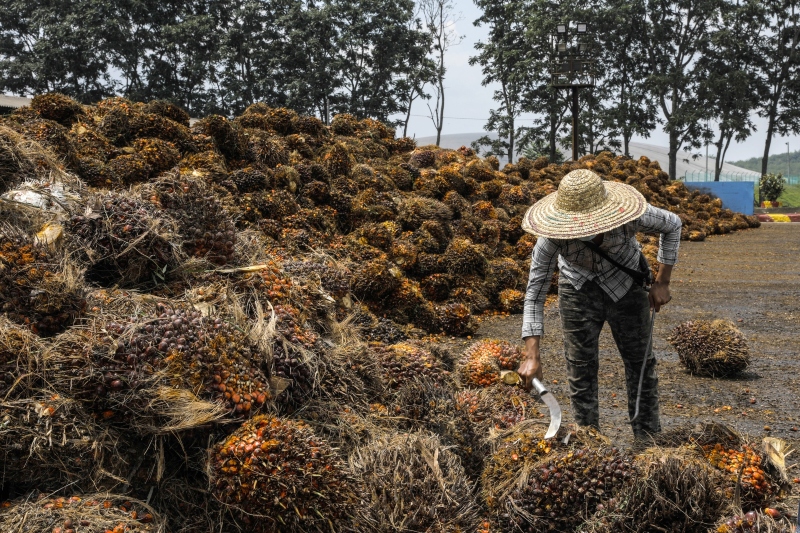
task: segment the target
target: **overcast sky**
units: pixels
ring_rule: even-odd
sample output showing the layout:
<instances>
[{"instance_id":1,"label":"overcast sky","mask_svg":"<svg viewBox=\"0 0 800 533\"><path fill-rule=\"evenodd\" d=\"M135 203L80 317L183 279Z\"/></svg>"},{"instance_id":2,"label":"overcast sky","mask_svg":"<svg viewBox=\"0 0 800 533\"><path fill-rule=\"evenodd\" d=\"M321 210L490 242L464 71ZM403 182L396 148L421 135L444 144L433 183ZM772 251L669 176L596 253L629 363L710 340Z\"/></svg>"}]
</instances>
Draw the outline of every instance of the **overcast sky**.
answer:
<instances>
[{"instance_id":1,"label":"overcast sky","mask_svg":"<svg viewBox=\"0 0 800 533\"><path fill-rule=\"evenodd\" d=\"M485 27L476 27L472 24L482 13L470 0L453 0L462 15L462 19L456 23L457 32L465 37L461 44L451 49L446 57L447 74L445 93L446 101L443 134L454 133L478 133L482 131L490 110L497 107L497 103L493 100L493 86L481 86L482 77L479 66L469 66L469 57L475 55L474 43L486 39L487 31ZM756 116L757 131L743 143L732 144L728 151L727 160L731 161L762 156L765 141L766 121ZM425 101L416 100L412 108L412 115L409 125L409 136L424 137L437 134L428 114L428 110ZM782 138L775 136L770 149L772 154L785 152L787 140L792 151L800 150L800 136ZM638 141L667 146L669 137L662 131L662 126L657 126L648 139L633 138ZM531 115L522 115L522 124L526 118L530 119ZM713 158L713 146L708 154Z\"/></svg>"}]
</instances>

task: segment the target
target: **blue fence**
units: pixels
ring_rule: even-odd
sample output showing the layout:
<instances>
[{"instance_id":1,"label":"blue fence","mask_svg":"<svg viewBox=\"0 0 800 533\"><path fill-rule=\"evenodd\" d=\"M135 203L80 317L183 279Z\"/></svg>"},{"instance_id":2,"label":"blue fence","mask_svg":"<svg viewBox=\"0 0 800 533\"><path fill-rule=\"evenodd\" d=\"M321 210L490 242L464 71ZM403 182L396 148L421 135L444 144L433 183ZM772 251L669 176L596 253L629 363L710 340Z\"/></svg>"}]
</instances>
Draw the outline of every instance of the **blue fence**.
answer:
<instances>
[{"instance_id":1,"label":"blue fence","mask_svg":"<svg viewBox=\"0 0 800 533\"><path fill-rule=\"evenodd\" d=\"M752 181L712 181L706 182L701 181L697 182L685 182L686 186L692 189L696 189L708 194L711 194L721 199L724 207L746 215L752 215L754 212L755 191Z\"/></svg>"}]
</instances>

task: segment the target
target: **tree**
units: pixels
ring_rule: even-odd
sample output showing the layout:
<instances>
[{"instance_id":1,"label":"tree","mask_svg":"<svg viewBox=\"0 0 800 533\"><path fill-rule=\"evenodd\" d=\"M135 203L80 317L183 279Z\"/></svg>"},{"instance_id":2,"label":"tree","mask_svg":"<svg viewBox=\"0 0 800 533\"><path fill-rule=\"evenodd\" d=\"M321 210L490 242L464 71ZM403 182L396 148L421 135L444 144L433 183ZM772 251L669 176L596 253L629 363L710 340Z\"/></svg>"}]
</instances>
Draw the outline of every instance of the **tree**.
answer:
<instances>
[{"instance_id":1,"label":"tree","mask_svg":"<svg viewBox=\"0 0 800 533\"><path fill-rule=\"evenodd\" d=\"M519 148L523 151L529 146L541 146L541 138L547 139L549 161L555 162L564 157L558 150L559 134L565 131L570 104L566 93L551 86L550 68L555 58L552 40L552 35L557 24L568 19L573 15L574 4L555 4L546 0L536 0L523 6L527 11L519 15L525 22L525 42L521 44L529 50L524 65L522 95L522 111L534 114L531 125L521 128L517 139Z\"/></svg>"},{"instance_id":2,"label":"tree","mask_svg":"<svg viewBox=\"0 0 800 533\"><path fill-rule=\"evenodd\" d=\"M84 102L91 102L114 93L113 83L110 76L107 55L109 33L106 26L109 4L100 0L84 0L77 2L62 0L24 1L12 0L4 3L4 8L0 12L0 90L22 95L50 92L61 92Z\"/></svg>"},{"instance_id":3,"label":"tree","mask_svg":"<svg viewBox=\"0 0 800 533\"><path fill-rule=\"evenodd\" d=\"M431 39L434 65L432 83L434 87L435 101L434 108L428 107L431 119L437 132L436 146L439 146L443 127L445 103L445 91L444 83L446 71L445 62L445 55L452 46L456 46L463 40L463 36L458 35L453 27L457 22L461 20L461 16L455 14L452 0L420 0L421 11L426 29Z\"/></svg>"},{"instance_id":4,"label":"tree","mask_svg":"<svg viewBox=\"0 0 800 533\"><path fill-rule=\"evenodd\" d=\"M757 44L762 38L762 31L766 22L765 12L762 2L755 0L734 3L728 2L723 6L719 20L714 24L708 51L699 62L704 78L699 87L700 100L708 103L707 108L718 127L717 139L713 143L716 149L715 166L715 181L719 181L722 168L728 148L734 138L739 142L744 141L756 129L751 117L764 91L756 72L758 64Z\"/></svg>"},{"instance_id":5,"label":"tree","mask_svg":"<svg viewBox=\"0 0 800 533\"><path fill-rule=\"evenodd\" d=\"M282 53L281 77L285 80L282 86L287 93L287 105L295 110L311 114L317 113L326 125L330 123L333 108L341 99L339 92L342 86L342 82L338 72L338 57L335 43L338 38L338 31L334 22L335 18L333 14L335 7L325 0L307 2L306 7L299 2L292 2L294 6L286 18L286 30L288 41Z\"/></svg>"},{"instance_id":6,"label":"tree","mask_svg":"<svg viewBox=\"0 0 800 533\"><path fill-rule=\"evenodd\" d=\"M646 87L655 98L665 119L665 130L669 136L669 178L676 179L677 152L684 146L691 148L699 147L703 132L702 125L706 116L706 105L697 99L699 83L701 79L698 62L708 49L710 24L719 17L722 0L648 0L645 5L647 25L645 47L649 73L646 79Z\"/></svg>"},{"instance_id":7,"label":"tree","mask_svg":"<svg viewBox=\"0 0 800 533\"><path fill-rule=\"evenodd\" d=\"M429 99L431 95L425 92L425 87L435 81L436 65L430 56L433 50L433 39L431 33L424 30L424 25L421 19L423 8L422 3L417 3L417 10L412 18L407 23L407 31L417 31L424 39L411 49L412 56L407 59L407 67L400 73L395 82L397 89L401 96L401 100L405 109L405 117L402 121L403 131L403 137L407 136L409 122L414 101L418 98Z\"/></svg>"},{"instance_id":8,"label":"tree","mask_svg":"<svg viewBox=\"0 0 800 533\"><path fill-rule=\"evenodd\" d=\"M398 76L408 68L407 58L421 55L414 50L426 41L419 31L407 24L414 14L413 0L330 0L332 22L338 29L334 50L336 67L342 83L343 94L334 104L337 111L351 113L361 118L369 117L385 121L391 115L405 110L402 94L396 82Z\"/></svg>"},{"instance_id":9,"label":"tree","mask_svg":"<svg viewBox=\"0 0 800 533\"><path fill-rule=\"evenodd\" d=\"M217 76L222 107L229 114L239 113L254 102L263 102L275 106L283 104L286 96L280 87L281 81L285 84L287 75L283 70L285 59L284 54L288 49L283 42L293 29L290 24L292 7L296 3L283 0L231 0L222 21L226 30L221 37Z\"/></svg>"},{"instance_id":10,"label":"tree","mask_svg":"<svg viewBox=\"0 0 800 533\"><path fill-rule=\"evenodd\" d=\"M800 132L800 54L800 27L797 0L768 0L763 3L767 10L768 22L767 30L758 42L758 51L762 59L759 75L766 88L758 110L758 115L767 119L767 130L761 168L762 175L767 175L771 141L775 134L785 135Z\"/></svg>"},{"instance_id":11,"label":"tree","mask_svg":"<svg viewBox=\"0 0 800 533\"><path fill-rule=\"evenodd\" d=\"M597 59L600 81L598 85L603 92L602 99L607 102L601 116L606 128L612 131L611 137L620 136L623 155L630 156L629 145L633 135L647 137L656 124L656 104L652 98L646 85L647 70L645 0L606 0L602 9L593 10L595 15L591 20L596 31L598 48Z\"/></svg>"},{"instance_id":12,"label":"tree","mask_svg":"<svg viewBox=\"0 0 800 533\"><path fill-rule=\"evenodd\" d=\"M481 84L486 85L497 83L499 87L494 94L494 100L501 104L498 110L490 110L490 117L483 129L498 132L499 139L493 140L487 136L478 139L472 146L490 146L490 153L498 155L507 155L509 162L513 162L516 136L518 135L516 120L523 108L523 95L526 85L526 77L530 75L531 51L525 36L526 22L524 14L528 12L528 0L474 0L483 11L483 15L473 23L477 26L485 24L490 28L487 42L478 42L475 46L477 55L469 59L470 65L480 65L484 77Z\"/></svg>"},{"instance_id":13,"label":"tree","mask_svg":"<svg viewBox=\"0 0 800 533\"><path fill-rule=\"evenodd\" d=\"M115 78L115 92L135 100L144 100L148 98L147 64L161 21L159 7L160 3L153 0L121 0L109 3L110 14L106 24L109 34L108 54L110 63L118 74Z\"/></svg>"},{"instance_id":14,"label":"tree","mask_svg":"<svg viewBox=\"0 0 800 533\"><path fill-rule=\"evenodd\" d=\"M190 114L197 116L218 111L211 85L214 81L214 67L219 58L220 32L220 14L226 10L225 0L173 0L160 2L158 15L160 19L145 67L147 78L147 98L167 99L186 109Z\"/></svg>"}]
</instances>

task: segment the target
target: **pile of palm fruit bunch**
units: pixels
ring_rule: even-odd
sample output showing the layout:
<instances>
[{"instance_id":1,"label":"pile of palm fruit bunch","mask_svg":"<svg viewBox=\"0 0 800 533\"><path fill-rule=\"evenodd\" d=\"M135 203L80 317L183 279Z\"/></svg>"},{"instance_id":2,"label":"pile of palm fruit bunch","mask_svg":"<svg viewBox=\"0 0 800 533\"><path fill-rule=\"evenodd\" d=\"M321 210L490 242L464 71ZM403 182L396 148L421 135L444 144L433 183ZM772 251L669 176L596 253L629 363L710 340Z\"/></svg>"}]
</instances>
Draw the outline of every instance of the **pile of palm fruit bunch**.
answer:
<instances>
[{"instance_id":1,"label":"pile of palm fruit bunch","mask_svg":"<svg viewBox=\"0 0 800 533\"><path fill-rule=\"evenodd\" d=\"M694 320L680 324L671 331L668 340L678 353L680 362L690 372L696 375L714 377L729 377L743 372L748 366L750 362L750 356L747 342L744 336L729 320Z\"/></svg>"},{"instance_id":2,"label":"pile of palm fruit bunch","mask_svg":"<svg viewBox=\"0 0 800 533\"><path fill-rule=\"evenodd\" d=\"M335 116L330 126L292 111L254 104L233 120L213 114L191 125L187 113L166 102L136 103L116 97L88 107L56 94L48 94L2 120L9 133L34 140L53 151L64 167L101 192L94 205L109 208L98 220L79 213L72 224L80 226L81 239L95 244L93 268L112 272L115 282L121 271L135 282L164 278L176 270L176 251L218 265L233 264L237 234L248 229L257 230L279 254L298 261L313 251L323 251L350 272L349 289L378 317L438 334L469 335L475 331L474 315L490 310L520 312L534 237L521 232L520 219L531 203L556 190L561 177L574 168L590 168L607 179L625 182L639 189L651 204L676 211L684 223L683 237L695 240L757 225L757 221L722 208L720 201L670 181L656 163L644 158L637 161L605 153L558 165L524 159L500 169L497 157L480 158L470 149L451 150L415 146L412 140L395 138L394 130L381 123L344 114ZM653 260L658 242L652 236L640 237L646 254ZM144 252L154 260L150 265L125 265ZM115 200L112 190L131 197L127 201ZM137 239L152 224L143 243ZM161 236L176 245L163 247Z\"/></svg>"},{"instance_id":3,"label":"pile of palm fruit bunch","mask_svg":"<svg viewBox=\"0 0 800 533\"><path fill-rule=\"evenodd\" d=\"M521 232L521 217L531 203L556 190L561 177L575 168L592 168L606 178L632 183L655 205L678 212L693 240L746 227L753 221L719 208L719 202L669 182L656 163L604 154L561 165L523 159L501 170L497 158L479 158L472 150L419 147L380 122L338 114L328 126L315 118L254 103L239 117L208 116L191 124L187 113L166 101L139 103L116 97L89 106L49 93L0 120L0 348L0 530L24 520L35 531L304 532L308 531L479 532L577 529L583 523L601 526L655 492L632 495L633 480L656 477L645 460L617 450L600 434L564 428L556 440L544 441L545 415L514 373L524 355L513 343L484 338L464 349L440 344L440 334L468 337L476 332L482 312L520 312L535 237ZM744 505L770 503L781 494L770 477L769 490L741 491ZM699 459L726 496L733 486L729 473L701 455ZM640 236L646 254L653 256L658 243L653 236ZM759 481L765 467L748 463L748 481ZM728 449L744 450L741 443L721 442ZM723 520L722 510L702 521ZM696 500L674 500L679 508Z\"/></svg>"}]
</instances>

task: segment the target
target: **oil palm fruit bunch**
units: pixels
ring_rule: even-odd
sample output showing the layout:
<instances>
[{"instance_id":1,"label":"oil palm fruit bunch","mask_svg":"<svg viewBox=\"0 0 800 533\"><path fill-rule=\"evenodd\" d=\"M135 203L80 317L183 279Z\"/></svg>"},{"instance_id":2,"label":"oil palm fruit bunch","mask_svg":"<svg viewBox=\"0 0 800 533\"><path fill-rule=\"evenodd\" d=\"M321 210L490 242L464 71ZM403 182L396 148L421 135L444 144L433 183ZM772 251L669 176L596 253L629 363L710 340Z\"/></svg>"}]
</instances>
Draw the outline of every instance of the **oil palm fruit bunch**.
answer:
<instances>
[{"instance_id":1,"label":"oil palm fruit bunch","mask_svg":"<svg viewBox=\"0 0 800 533\"><path fill-rule=\"evenodd\" d=\"M253 532L292 532L329 531L334 523L339 527L347 522L357 503L355 485L345 466L330 446L320 438L303 422L268 416L258 416L246 422L235 432L211 450L209 467L212 494L220 501L231 506Z\"/></svg>"},{"instance_id":2,"label":"oil palm fruit bunch","mask_svg":"<svg viewBox=\"0 0 800 533\"><path fill-rule=\"evenodd\" d=\"M605 506L623 489L634 483L637 473L633 462L616 448L593 449L581 448L574 451L560 453L534 469L523 486L512 493L508 503L509 523L521 531L530 532L547 530L552 531L565 531L577 526L594 513L600 505Z\"/></svg>"},{"instance_id":3,"label":"oil palm fruit bunch","mask_svg":"<svg viewBox=\"0 0 800 533\"><path fill-rule=\"evenodd\" d=\"M289 384L285 390L275 400L291 409L296 408L314 392L314 384L313 371L305 361L304 356L292 348L278 342L274 347L272 360L273 364L272 375L288 380Z\"/></svg>"},{"instance_id":4,"label":"oil palm fruit bunch","mask_svg":"<svg viewBox=\"0 0 800 533\"><path fill-rule=\"evenodd\" d=\"M399 323L406 324L416 324L424 328L436 331L436 311L432 303L425 299L418 282L404 277L389 298L392 304L386 311L386 316Z\"/></svg>"},{"instance_id":5,"label":"oil palm fruit bunch","mask_svg":"<svg viewBox=\"0 0 800 533\"><path fill-rule=\"evenodd\" d=\"M144 194L147 199L166 210L177 221L179 232L184 238L183 250L190 257L202 258L220 266L232 262L235 256L236 229L230 213L224 209L217 198L203 180L177 173L172 173L145 188Z\"/></svg>"},{"instance_id":6,"label":"oil palm fruit bunch","mask_svg":"<svg viewBox=\"0 0 800 533\"><path fill-rule=\"evenodd\" d=\"M16 502L9 502L0 507L0 528L4 531L13 531L18 525L24 523L34 531L57 533L157 533L164 530L164 522L146 504L120 496L96 494L92 495L49 497L37 500L27 499Z\"/></svg>"},{"instance_id":7,"label":"oil palm fruit bunch","mask_svg":"<svg viewBox=\"0 0 800 533\"><path fill-rule=\"evenodd\" d=\"M109 446L110 432L101 428L96 418L77 401L44 388L39 388L17 398L0 401L0 463L4 465L0 477L0 488L5 494L20 495L32 490L45 492L59 490L66 486L81 485L92 478ZM4 513L0 507L0 517Z\"/></svg>"},{"instance_id":8,"label":"oil palm fruit bunch","mask_svg":"<svg viewBox=\"0 0 800 533\"><path fill-rule=\"evenodd\" d=\"M766 508L763 512L757 511L751 511L734 515L726 519L715 529L716 533L793 533L793 527L785 517L778 510L771 508Z\"/></svg>"},{"instance_id":9,"label":"oil palm fruit bunch","mask_svg":"<svg viewBox=\"0 0 800 533\"><path fill-rule=\"evenodd\" d=\"M143 138L134 141L133 148L137 154L141 156L151 168L152 172L151 176L154 176L175 166L181 158L180 153L172 143L155 138Z\"/></svg>"},{"instance_id":10,"label":"oil palm fruit bunch","mask_svg":"<svg viewBox=\"0 0 800 533\"><path fill-rule=\"evenodd\" d=\"M170 241L174 234L173 222L159 214L153 205L125 194L109 191L96 197L93 205L83 213L72 216L65 227L79 255L90 266L86 277L91 281L107 287L113 285L128 286L163 281L168 270L177 264L176 254Z\"/></svg>"},{"instance_id":11,"label":"oil palm fruit bunch","mask_svg":"<svg viewBox=\"0 0 800 533\"><path fill-rule=\"evenodd\" d=\"M764 470L761 455L746 444L737 449L727 448L720 443L712 445L707 445L703 447L705 457L713 466L725 473L734 486L738 483L742 489L742 499L747 502L758 504L769 502L775 491L769 476ZM734 488L728 488L729 497L733 497Z\"/></svg>"},{"instance_id":12,"label":"oil palm fruit bunch","mask_svg":"<svg viewBox=\"0 0 800 533\"><path fill-rule=\"evenodd\" d=\"M246 139L238 125L219 115L209 115L196 123L193 129L197 132L208 136L212 138L218 151L229 161L243 158L247 149Z\"/></svg>"},{"instance_id":13,"label":"oil palm fruit bunch","mask_svg":"<svg viewBox=\"0 0 800 533\"><path fill-rule=\"evenodd\" d=\"M85 309L86 301L80 273L70 261L59 258L54 251L43 245L36 245L32 239L23 234L9 230L0 233L0 309L10 320L28 327L40 336L52 336L70 327Z\"/></svg>"},{"instance_id":14,"label":"oil palm fruit bunch","mask_svg":"<svg viewBox=\"0 0 800 533\"><path fill-rule=\"evenodd\" d=\"M459 377L464 385L472 387L488 387L496 384L500 381L502 370L516 370L522 362L524 358L521 350L516 346L504 341L493 339L474 342L464 353L459 364Z\"/></svg>"},{"instance_id":15,"label":"oil palm fruit bunch","mask_svg":"<svg viewBox=\"0 0 800 533\"><path fill-rule=\"evenodd\" d=\"M201 397L222 402L233 414L247 416L263 407L271 397L266 372L260 368L255 350L243 333L219 318L203 317L197 310L158 303L155 318L134 323L118 321L103 323L97 329L74 332L64 336L59 352L64 354L65 362L58 366L65 369L60 381L61 385L81 389L82 398L88 399L99 408L121 408L134 411L143 407L132 398L137 397L143 402L153 400L151 392L155 387L176 385L197 391Z\"/></svg>"},{"instance_id":16,"label":"oil palm fruit bunch","mask_svg":"<svg viewBox=\"0 0 800 533\"><path fill-rule=\"evenodd\" d=\"M634 458L639 472L636 481L622 490L613 502L609 500L608 509L600 509L579 531L583 532L606 533L621 531L633 533L648 533L656 529L671 532L708 532L710 525L717 520L728 501L720 487L720 473L689 447L670 448L653 447Z\"/></svg>"},{"instance_id":17,"label":"oil palm fruit bunch","mask_svg":"<svg viewBox=\"0 0 800 533\"><path fill-rule=\"evenodd\" d=\"M434 435L419 433L400 433L377 438L372 442L355 450L350 457L351 470L362 485L367 498L366 505L358 508L358 519L360 530L384 533L421 531L436 532L476 531L480 523L479 508L474 495L472 483L465 474L459 458Z\"/></svg>"},{"instance_id":18,"label":"oil palm fruit bunch","mask_svg":"<svg viewBox=\"0 0 800 533\"><path fill-rule=\"evenodd\" d=\"M553 453L552 442L543 440L543 433L518 426L502 437L496 445L496 449L486 460L485 466L481 475L482 497L486 507L496 514L502 514L509 491L516 486L520 473L531 470L547 456Z\"/></svg>"},{"instance_id":19,"label":"oil palm fruit bunch","mask_svg":"<svg viewBox=\"0 0 800 533\"><path fill-rule=\"evenodd\" d=\"M513 427L523 420L535 417L539 414L531 395L518 388L499 385L494 387L479 389L463 389L454 396L454 412L453 419L456 429L452 438L458 444L457 452L462 458L462 462L470 477L479 478L482 471L485 458L490 455L491 448L489 438L493 431L502 431Z\"/></svg>"},{"instance_id":20,"label":"oil palm fruit bunch","mask_svg":"<svg viewBox=\"0 0 800 533\"><path fill-rule=\"evenodd\" d=\"M448 302L441 305L435 306L436 314L436 322L443 332L450 335L461 336L471 335L477 331L478 325L471 312L468 306L459 302Z\"/></svg>"},{"instance_id":21,"label":"oil palm fruit bunch","mask_svg":"<svg viewBox=\"0 0 800 533\"><path fill-rule=\"evenodd\" d=\"M450 243L443 255L443 260L448 273L455 275L473 274L483 275L486 267L486 260L480 249L469 239L459 238L454 238Z\"/></svg>"},{"instance_id":22,"label":"oil palm fruit bunch","mask_svg":"<svg viewBox=\"0 0 800 533\"><path fill-rule=\"evenodd\" d=\"M460 411L471 423L481 427L484 433L488 434L490 429L501 430L509 429L523 420L537 418L539 413L536 402L531 395L520 388L500 385L479 389L465 389L459 392L455 398L456 409Z\"/></svg>"},{"instance_id":23,"label":"oil palm fruit bunch","mask_svg":"<svg viewBox=\"0 0 800 533\"><path fill-rule=\"evenodd\" d=\"M424 168L433 167L435 163L435 154L433 151L424 149L418 149L411 153L408 163L418 168Z\"/></svg>"},{"instance_id":24,"label":"oil palm fruit bunch","mask_svg":"<svg viewBox=\"0 0 800 533\"><path fill-rule=\"evenodd\" d=\"M405 342L389 346L379 345L372 348L382 369L388 386L393 389L397 389L410 380L421 378L429 378L443 384L449 377L449 373L439 361L429 351L410 343Z\"/></svg>"},{"instance_id":25,"label":"oil palm fruit bunch","mask_svg":"<svg viewBox=\"0 0 800 533\"><path fill-rule=\"evenodd\" d=\"M508 313L516 314L522 312L524 307L525 293L515 289L505 289L500 292L498 296L498 301L500 309Z\"/></svg>"},{"instance_id":26,"label":"oil palm fruit bunch","mask_svg":"<svg viewBox=\"0 0 800 533\"><path fill-rule=\"evenodd\" d=\"M153 346L160 354L175 358L167 364L175 364L182 368L181 375L188 379L194 388L204 391L204 395L223 402L233 412L241 416L247 416L264 406L271 397L266 375L258 363L259 357L244 334L220 318L203 317L198 311L191 309L171 308L160 304L158 319L150 333L146 324L140 334L128 347L135 357L146 356ZM145 337L152 333L152 342Z\"/></svg>"},{"instance_id":27,"label":"oil palm fruit bunch","mask_svg":"<svg viewBox=\"0 0 800 533\"><path fill-rule=\"evenodd\" d=\"M77 161L77 155L75 147L69 135L69 130L55 121L39 118L31 118L17 125L15 128L27 138L36 141L41 145L49 149L59 157L68 167L72 167Z\"/></svg>"},{"instance_id":28,"label":"oil palm fruit bunch","mask_svg":"<svg viewBox=\"0 0 800 533\"><path fill-rule=\"evenodd\" d=\"M186 127L190 126L190 117L187 112L175 104L169 101L156 99L149 102L144 106L144 110L148 113L156 114L173 121Z\"/></svg>"},{"instance_id":29,"label":"oil palm fruit bunch","mask_svg":"<svg viewBox=\"0 0 800 533\"><path fill-rule=\"evenodd\" d=\"M350 174L353 164L350 153L345 145L341 143L336 143L321 157L321 162L331 177L346 177Z\"/></svg>"},{"instance_id":30,"label":"oil palm fruit bunch","mask_svg":"<svg viewBox=\"0 0 800 533\"><path fill-rule=\"evenodd\" d=\"M231 173L231 179L236 187L238 192L243 193L249 193L263 190L267 188L269 181L269 176L264 172L258 169L251 167L237 170Z\"/></svg>"},{"instance_id":31,"label":"oil palm fruit bunch","mask_svg":"<svg viewBox=\"0 0 800 533\"><path fill-rule=\"evenodd\" d=\"M377 258L355 266L353 270L354 274L351 284L353 292L355 295L366 300L378 300L395 290L400 284L391 264L384 258Z\"/></svg>"},{"instance_id":32,"label":"oil palm fruit bunch","mask_svg":"<svg viewBox=\"0 0 800 533\"><path fill-rule=\"evenodd\" d=\"M54 121L64 126L68 127L84 115L83 108L78 102L67 96L57 93L37 94L30 103L30 107L39 114L42 118Z\"/></svg>"},{"instance_id":33,"label":"oil palm fruit bunch","mask_svg":"<svg viewBox=\"0 0 800 533\"><path fill-rule=\"evenodd\" d=\"M40 373L44 346L38 338L28 329L13 323L4 317L0 316L0 398L9 399L11 391L16 391L12 399L30 392L32 388L40 385Z\"/></svg>"},{"instance_id":34,"label":"oil palm fruit bunch","mask_svg":"<svg viewBox=\"0 0 800 533\"><path fill-rule=\"evenodd\" d=\"M693 374L714 377L728 377L744 371L750 363L749 349L745 337L730 321L720 320L710 321L696 320L683 323L673 329L668 339L678 353L680 362Z\"/></svg>"},{"instance_id":35,"label":"oil palm fruit bunch","mask_svg":"<svg viewBox=\"0 0 800 533\"><path fill-rule=\"evenodd\" d=\"M393 401L388 405L388 413L390 417L398 417L402 428L409 431L423 429L433 432L441 436L445 436L451 433L451 424L454 414L454 400L452 392L446 385L428 377L422 377L407 381L396 392L393 397Z\"/></svg>"},{"instance_id":36,"label":"oil palm fruit bunch","mask_svg":"<svg viewBox=\"0 0 800 533\"><path fill-rule=\"evenodd\" d=\"M350 280L352 276L351 271L342 265L305 261L288 261L283 264L284 271L291 275L309 279L318 279L321 287L331 295L337 298L341 298L347 295L350 291Z\"/></svg>"}]
</instances>

